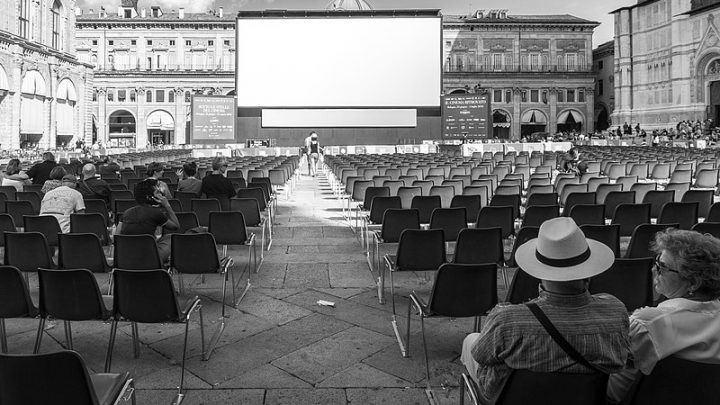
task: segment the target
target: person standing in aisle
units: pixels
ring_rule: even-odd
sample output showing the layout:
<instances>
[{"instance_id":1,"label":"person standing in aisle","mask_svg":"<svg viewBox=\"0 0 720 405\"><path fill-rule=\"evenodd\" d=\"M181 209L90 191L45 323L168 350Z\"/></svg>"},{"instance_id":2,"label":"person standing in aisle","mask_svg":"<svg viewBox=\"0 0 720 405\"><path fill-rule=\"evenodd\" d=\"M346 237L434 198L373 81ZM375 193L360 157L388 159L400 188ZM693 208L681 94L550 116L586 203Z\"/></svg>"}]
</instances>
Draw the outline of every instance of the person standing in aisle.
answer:
<instances>
[{"instance_id":1,"label":"person standing in aisle","mask_svg":"<svg viewBox=\"0 0 720 405\"><path fill-rule=\"evenodd\" d=\"M318 139L318 135L314 132L312 132L310 138L310 142L308 150L309 156L310 173L312 177L315 177L317 173L317 166L320 154L321 149L319 145Z\"/></svg>"}]
</instances>

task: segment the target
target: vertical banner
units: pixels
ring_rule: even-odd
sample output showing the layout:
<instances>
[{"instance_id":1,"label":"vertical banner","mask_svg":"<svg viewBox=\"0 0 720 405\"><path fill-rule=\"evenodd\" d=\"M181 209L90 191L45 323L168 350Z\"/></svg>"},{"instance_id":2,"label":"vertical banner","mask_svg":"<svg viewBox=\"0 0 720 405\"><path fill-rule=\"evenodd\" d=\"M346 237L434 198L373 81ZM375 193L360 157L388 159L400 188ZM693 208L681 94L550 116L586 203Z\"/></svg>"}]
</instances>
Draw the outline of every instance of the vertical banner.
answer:
<instances>
[{"instance_id":1,"label":"vertical banner","mask_svg":"<svg viewBox=\"0 0 720 405\"><path fill-rule=\"evenodd\" d=\"M490 119L489 94L469 94L447 95L442 97L442 109L443 137L447 140L457 139L462 140L470 140L487 139L489 135Z\"/></svg>"},{"instance_id":2,"label":"vertical banner","mask_svg":"<svg viewBox=\"0 0 720 405\"><path fill-rule=\"evenodd\" d=\"M234 96L192 96L191 109L191 138L190 143L235 143L235 127L236 105Z\"/></svg>"}]
</instances>

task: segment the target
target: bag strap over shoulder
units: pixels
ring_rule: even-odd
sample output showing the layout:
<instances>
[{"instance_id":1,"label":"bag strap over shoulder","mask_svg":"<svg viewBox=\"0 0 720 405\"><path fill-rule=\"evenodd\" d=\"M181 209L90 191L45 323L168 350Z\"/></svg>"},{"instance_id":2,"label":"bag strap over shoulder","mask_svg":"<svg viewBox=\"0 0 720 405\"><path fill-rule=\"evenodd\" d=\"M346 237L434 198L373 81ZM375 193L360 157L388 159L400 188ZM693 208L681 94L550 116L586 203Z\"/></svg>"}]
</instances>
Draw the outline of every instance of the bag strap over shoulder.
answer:
<instances>
[{"instance_id":1,"label":"bag strap over shoulder","mask_svg":"<svg viewBox=\"0 0 720 405\"><path fill-rule=\"evenodd\" d=\"M588 368L602 374L611 374L608 370L601 366L591 363L568 342L560 333L545 314L536 303L526 303L526 305L557 344L574 360Z\"/></svg>"}]
</instances>

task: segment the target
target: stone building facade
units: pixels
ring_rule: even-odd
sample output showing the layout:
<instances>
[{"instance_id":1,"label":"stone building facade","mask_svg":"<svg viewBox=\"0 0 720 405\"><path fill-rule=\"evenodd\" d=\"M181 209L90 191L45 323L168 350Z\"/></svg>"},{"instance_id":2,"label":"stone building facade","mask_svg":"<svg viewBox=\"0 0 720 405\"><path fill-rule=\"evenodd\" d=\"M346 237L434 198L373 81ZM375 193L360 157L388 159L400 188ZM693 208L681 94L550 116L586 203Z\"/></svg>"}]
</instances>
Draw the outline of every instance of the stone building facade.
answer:
<instances>
[{"instance_id":1,"label":"stone building facade","mask_svg":"<svg viewBox=\"0 0 720 405\"><path fill-rule=\"evenodd\" d=\"M596 77L595 100L595 130L605 130L612 124L611 117L614 107L615 102L614 83L614 41L609 41L598 46L593 52L593 67Z\"/></svg>"},{"instance_id":2,"label":"stone building facade","mask_svg":"<svg viewBox=\"0 0 720 405\"><path fill-rule=\"evenodd\" d=\"M196 94L234 95L235 47L235 17L222 14L222 9L207 13L187 13L182 9L169 11L154 6L148 9L138 9L136 0L123 0L118 10L85 10L77 16L77 33L75 47L79 59L95 66L95 80L91 95L94 137L106 145L122 147L144 147L148 144L185 144L189 137L189 118L191 97Z\"/></svg>"},{"instance_id":3,"label":"stone building facade","mask_svg":"<svg viewBox=\"0 0 720 405\"><path fill-rule=\"evenodd\" d=\"M86 115L89 91L92 86L93 74L90 66L79 62L74 55L75 9L75 0L2 0L0 4L0 147L7 150L35 146L46 149L70 145L78 139L84 139L91 133Z\"/></svg>"},{"instance_id":4,"label":"stone building facade","mask_svg":"<svg viewBox=\"0 0 720 405\"><path fill-rule=\"evenodd\" d=\"M573 130L585 133L594 131L595 77L592 67L592 33L599 23L568 15L509 15L506 10L480 10L469 16L443 16L444 94L482 92L489 92L493 113L492 136L501 139L516 139L536 133L554 133Z\"/></svg>"},{"instance_id":5,"label":"stone building facade","mask_svg":"<svg viewBox=\"0 0 720 405\"><path fill-rule=\"evenodd\" d=\"M645 0L614 11L615 23L615 110L613 116L613 125L621 125L625 123L640 124L642 128L649 129L674 127L680 121L713 119L717 125L720 116L720 0Z\"/></svg>"}]
</instances>

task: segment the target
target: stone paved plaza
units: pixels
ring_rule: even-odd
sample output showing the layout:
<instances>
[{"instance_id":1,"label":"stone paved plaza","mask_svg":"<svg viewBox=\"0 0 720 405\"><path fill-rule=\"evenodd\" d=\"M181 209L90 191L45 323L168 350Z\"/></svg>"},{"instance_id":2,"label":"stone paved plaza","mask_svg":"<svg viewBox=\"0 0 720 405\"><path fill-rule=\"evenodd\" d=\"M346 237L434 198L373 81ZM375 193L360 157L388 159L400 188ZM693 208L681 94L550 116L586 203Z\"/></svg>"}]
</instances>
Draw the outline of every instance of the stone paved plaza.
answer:
<instances>
[{"instance_id":1,"label":"stone paved plaza","mask_svg":"<svg viewBox=\"0 0 720 405\"><path fill-rule=\"evenodd\" d=\"M197 318L193 319L188 344L185 404L428 404L419 319L413 316L410 358L402 357L392 329L390 299L383 305L378 304L376 282L378 274L370 271L359 240L343 218L340 203L333 196L327 181L322 174L319 178L301 176L298 186L289 199L281 192L272 247L265 257L258 274L250 274L252 288L236 309L229 308L226 328L210 361L201 361L200 334ZM115 346L112 371L131 371L136 379L138 404L170 404L179 381L184 326L179 325L140 325L141 357L133 360L130 324L121 322ZM473 329L473 319L439 319L426 321L433 393L439 404L456 404L459 399L458 381L463 368L459 362L462 339ZM102 372L111 325L98 322L74 322L74 347L94 372ZM186 293L201 295L206 327L205 338L209 341L220 314L221 280L220 276L207 276L205 283L185 277ZM408 292L413 289L425 295L430 291L433 275L407 273L396 276L400 329L404 331ZM37 320L8 320L10 353L30 353L33 349ZM62 322L50 323L43 341L41 352L60 350L65 343ZM234 270L245 278L246 249L230 250L235 262ZM31 277L31 291L37 300L37 277ZM107 287L107 275L97 274L102 289ZM336 307L319 306L317 300L333 301ZM499 280L500 298L505 294L503 282Z\"/></svg>"}]
</instances>

